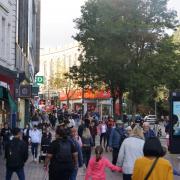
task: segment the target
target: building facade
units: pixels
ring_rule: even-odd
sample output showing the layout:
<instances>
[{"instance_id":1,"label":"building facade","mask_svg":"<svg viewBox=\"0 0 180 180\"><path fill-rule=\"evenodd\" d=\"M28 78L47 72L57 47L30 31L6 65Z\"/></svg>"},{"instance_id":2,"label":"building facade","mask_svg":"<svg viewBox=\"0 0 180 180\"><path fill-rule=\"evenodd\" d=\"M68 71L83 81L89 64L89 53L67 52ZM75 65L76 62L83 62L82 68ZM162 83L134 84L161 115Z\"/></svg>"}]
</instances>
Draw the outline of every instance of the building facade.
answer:
<instances>
[{"instance_id":1,"label":"building facade","mask_svg":"<svg viewBox=\"0 0 180 180\"><path fill-rule=\"evenodd\" d=\"M46 105L50 105L49 101L53 99L53 94L56 94L58 96L62 106L67 103L70 109L79 111L82 107L82 103L84 102L84 112L89 111L98 111L101 116L102 117L106 115L112 115L112 100L109 92L107 92L104 90L94 92L90 91L86 91L84 95L84 101L82 98L82 90L79 88L74 87L74 89L71 89L71 87L66 87L64 91L61 87L61 89L52 88L50 83L52 78L57 76L59 77L63 75L63 73L68 72L70 67L74 65L80 65L78 59L79 56L81 51L79 50L80 48L79 44L76 42L62 48L48 49L44 49L41 51L40 66L40 70L39 75L44 76L45 81L44 82L44 83L41 87L41 91L39 92L43 95L40 97L46 100ZM69 97L67 97L67 94L69 94Z\"/></svg>"},{"instance_id":2,"label":"building facade","mask_svg":"<svg viewBox=\"0 0 180 180\"><path fill-rule=\"evenodd\" d=\"M40 9L41 1L39 0L17 0L17 16L16 31L17 29L16 36L16 68L18 76L18 78L16 82L16 95L18 102L18 115L19 125L20 127L24 127L26 122L27 124L30 120L30 102L32 97L31 93L32 89L31 87L34 82L34 79L35 75L39 70L39 66L40 44ZM22 93L24 92L25 94Z\"/></svg>"},{"instance_id":3,"label":"building facade","mask_svg":"<svg viewBox=\"0 0 180 180\"><path fill-rule=\"evenodd\" d=\"M44 94L46 100L47 98L48 100L48 96L50 97L52 93L56 93L61 89L51 89L50 80L54 77L59 76L63 76L63 73L68 72L70 67L71 67L74 65L78 65L79 49L78 51L79 47L78 43L73 43L66 46L60 48L42 49L41 51L40 66L40 70L38 74L44 77L44 83L41 87L41 93Z\"/></svg>"},{"instance_id":4,"label":"building facade","mask_svg":"<svg viewBox=\"0 0 180 180\"><path fill-rule=\"evenodd\" d=\"M31 88L30 84L31 85L34 81L35 74L39 71L40 37L40 0L0 0L0 124L7 122L12 126L19 124L22 128L26 122L24 121L29 119L29 110L31 94L26 88L24 89L20 86ZM26 96L23 92L27 92Z\"/></svg>"},{"instance_id":5,"label":"building facade","mask_svg":"<svg viewBox=\"0 0 180 180\"><path fill-rule=\"evenodd\" d=\"M14 0L0 0L0 124L7 121L12 120L14 116L16 112L15 104L14 99L14 91L15 89L14 85L16 80L16 67L15 69L16 60L15 56L16 52L15 46L16 36L16 12L17 2ZM10 122L13 123L12 121Z\"/></svg>"}]
</instances>

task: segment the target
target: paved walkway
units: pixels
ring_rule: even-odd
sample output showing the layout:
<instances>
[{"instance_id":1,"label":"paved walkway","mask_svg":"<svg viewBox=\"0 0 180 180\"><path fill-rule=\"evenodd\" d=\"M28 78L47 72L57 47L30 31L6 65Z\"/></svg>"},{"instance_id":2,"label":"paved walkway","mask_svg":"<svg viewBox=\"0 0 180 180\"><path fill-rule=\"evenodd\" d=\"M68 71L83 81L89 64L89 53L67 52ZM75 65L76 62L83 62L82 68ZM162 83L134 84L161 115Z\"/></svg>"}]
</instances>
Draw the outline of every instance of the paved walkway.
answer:
<instances>
[{"instance_id":1,"label":"paved walkway","mask_svg":"<svg viewBox=\"0 0 180 180\"><path fill-rule=\"evenodd\" d=\"M32 162L32 157L30 156L28 161L25 166L25 168L26 180L49 180L47 179L49 178L45 179L46 174L43 168L43 164L36 163ZM172 163L173 167L180 171L180 159L177 157L180 157L180 155L177 155L167 154L166 157ZM106 172L107 176L107 180L122 180L122 174L115 172L114 173L107 169ZM0 156L0 180L5 180L5 162L2 156ZM84 172L83 168L80 168L78 173L77 180L84 180L85 170ZM111 153L105 153L104 155L109 159L111 160ZM12 180L18 180L16 174L14 174ZM179 180L180 178L180 177L174 176L174 180ZM161 139L162 144L165 144L165 140L163 139Z\"/></svg>"},{"instance_id":2,"label":"paved walkway","mask_svg":"<svg viewBox=\"0 0 180 180\"><path fill-rule=\"evenodd\" d=\"M42 164L32 162L32 160L31 156L30 156L28 161L25 166L25 170L26 180L45 180L46 173L45 172L43 168L43 163L40 163ZM110 170L107 170L107 180L122 180L122 175L119 173L114 172L113 174ZM0 158L0 180L5 180L5 162L1 155ZM80 168L78 173L77 180L84 180L85 170L84 172L83 168ZM13 180L19 180L14 172L12 179ZM104 155L110 159L111 154L106 154ZM47 178L46 180L48 180Z\"/></svg>"}]
</instances>

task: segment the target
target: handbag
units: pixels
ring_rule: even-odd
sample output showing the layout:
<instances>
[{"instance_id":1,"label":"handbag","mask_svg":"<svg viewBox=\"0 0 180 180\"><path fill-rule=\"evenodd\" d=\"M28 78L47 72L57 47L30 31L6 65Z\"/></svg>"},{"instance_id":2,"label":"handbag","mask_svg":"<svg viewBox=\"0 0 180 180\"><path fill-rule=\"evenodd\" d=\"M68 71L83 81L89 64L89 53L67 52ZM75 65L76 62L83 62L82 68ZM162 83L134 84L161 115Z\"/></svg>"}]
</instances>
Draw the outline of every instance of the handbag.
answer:
<instances>
[{"instance_id":1,"label":"handbag","mask_svg":"<svg viewBox=\"0 0 180 180\"><path fill-rule=\"evenodd\" d=\"M148 179L152 172L155 166L156 165L159 158L157 157L154 161L152 165L144 179L144 180L148 180Z\"/></svg>"}]
</instances>

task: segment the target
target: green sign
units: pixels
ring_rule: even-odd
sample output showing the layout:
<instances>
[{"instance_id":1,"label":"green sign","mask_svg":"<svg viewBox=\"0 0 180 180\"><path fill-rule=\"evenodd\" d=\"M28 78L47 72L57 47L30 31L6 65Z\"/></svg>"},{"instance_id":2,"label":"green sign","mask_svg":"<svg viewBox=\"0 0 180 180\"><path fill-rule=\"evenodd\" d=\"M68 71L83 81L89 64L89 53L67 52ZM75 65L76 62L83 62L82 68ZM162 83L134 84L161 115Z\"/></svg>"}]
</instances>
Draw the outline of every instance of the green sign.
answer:
<instances>
[{"instance_id":1,"label":"green sign","mask_svg":"<svg viewBox=\"0 0 180 180\"><path fill-rule=\"evenodd\" d=\"M43 84L44 82L44 77L42 76L36 76L35 81L37 84Z\"/></svg>"}]
</instances>

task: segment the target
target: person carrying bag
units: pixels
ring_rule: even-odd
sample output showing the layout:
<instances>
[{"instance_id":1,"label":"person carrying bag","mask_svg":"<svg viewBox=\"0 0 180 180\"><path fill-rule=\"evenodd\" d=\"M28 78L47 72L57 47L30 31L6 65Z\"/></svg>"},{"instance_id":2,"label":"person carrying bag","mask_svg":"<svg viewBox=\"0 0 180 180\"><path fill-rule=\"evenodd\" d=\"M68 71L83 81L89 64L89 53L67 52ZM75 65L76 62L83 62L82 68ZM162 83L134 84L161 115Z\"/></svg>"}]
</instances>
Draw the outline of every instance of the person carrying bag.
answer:
<instances>
[{"instance_id":1,"label":"person carrying bag","mask_svg":"<svg viewBox=\"0 0 180 180\"><path fill-rule=\"evenodd\" d=\"M156 163L157 165L158 158L156 158L153 163L149 171L145 177L144 180L148 180L148 179L152 172L155 167Z\"/></svg>"}]
</instances>

